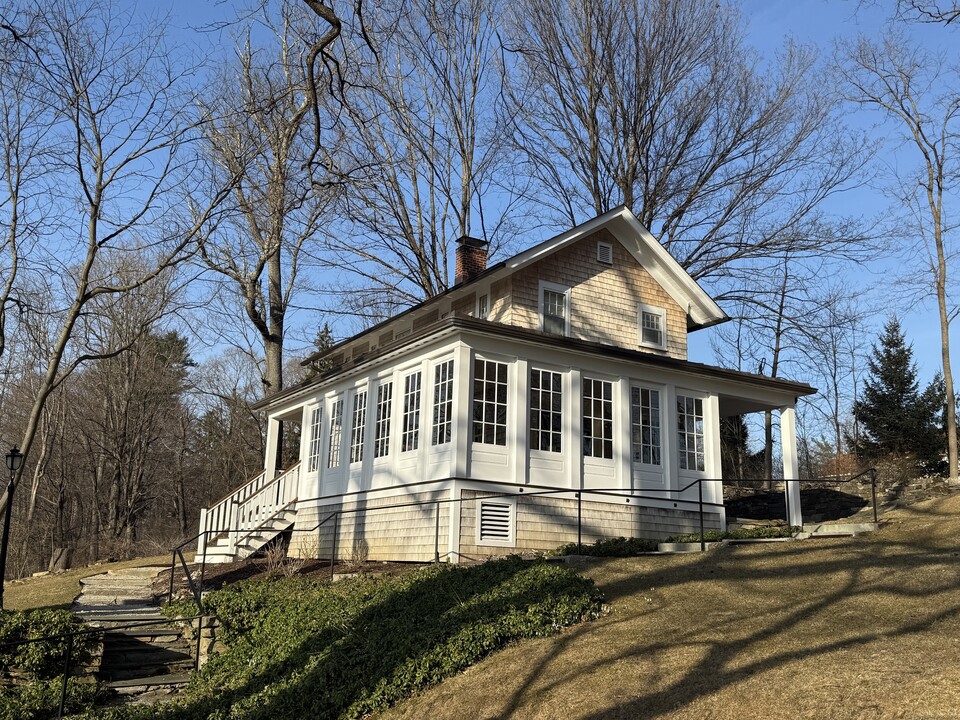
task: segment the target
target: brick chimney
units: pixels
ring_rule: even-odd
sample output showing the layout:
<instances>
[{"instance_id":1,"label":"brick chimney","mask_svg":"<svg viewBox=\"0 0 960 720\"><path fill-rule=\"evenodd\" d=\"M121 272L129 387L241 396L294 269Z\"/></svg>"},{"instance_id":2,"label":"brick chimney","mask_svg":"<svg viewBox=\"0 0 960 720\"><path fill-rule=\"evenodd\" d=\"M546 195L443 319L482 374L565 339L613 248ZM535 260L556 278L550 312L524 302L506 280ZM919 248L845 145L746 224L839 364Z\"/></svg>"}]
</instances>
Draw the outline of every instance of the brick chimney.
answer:
<instances>
[{"instance_id":1,"label":"brick chimney","mask_svg":"<svg viewBox=\"0 0 960 720\"><path fill-rule=\"evenodd\" d=\"M455 279L455 285L471 280L486 269L488 243L483 240L467 236L461 236L457 241Z\"/></svg>"}]
</instances>

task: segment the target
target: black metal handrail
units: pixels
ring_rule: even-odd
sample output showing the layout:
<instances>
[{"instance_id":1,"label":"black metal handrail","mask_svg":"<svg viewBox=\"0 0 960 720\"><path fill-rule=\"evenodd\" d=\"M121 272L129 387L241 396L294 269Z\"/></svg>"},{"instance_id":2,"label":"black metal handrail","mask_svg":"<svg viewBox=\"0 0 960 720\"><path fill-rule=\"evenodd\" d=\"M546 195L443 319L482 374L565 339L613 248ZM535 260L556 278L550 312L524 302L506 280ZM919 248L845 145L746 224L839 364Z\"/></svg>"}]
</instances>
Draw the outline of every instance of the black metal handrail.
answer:
<instances>
[{"instance_id":1,"label":"black metal handrail","mask_svg":"<svg viewBox=\"0 0 960 720\"><path fill-rule=\"evenodd\" d=\"M69 632L10 642L0 644L0 652L10 648L44 642L54 642L60 640L67 640L67 646L64 652L64 661L62 675L61 690L56 719L60 720L63 716L66 700L68 682L72 665L74 646L77 638L82 636L101 635L109 631L125 630L170 623L171 619L134 621L120 625L114 625L109 628L97 628L93 627ZM177 622L187 622L198 621L197 638L197 652L194 662L195 669L199 666L200 650L200 640L202 636L202 621L205 616L201 615L176 619Z\"/></svg>"},{"instance_id":2,"label":"black metal handrail","mask_svg":"<svg viewBox=\"0 0 960 720\"><path fill-rule=\"evenodd\" d=\"M623 498L627 500L650 500L695 506L698 514L701 551L706 549L704 517L705 508L723 507L724 503L705 501L703 497L703 483L725 483L723 478L695 478L677 490L659 491L673 496L639 494L630 489L618 488L579 489L524 485L514 490L497 493L483 492L483 499L523 495L527 497L567 494L573 494L577 499L577 550L582 552L582 503L584 494ZM434 562L440 562L439 542L440 508L441 504L469 502L478 498L451 497L438 499L396 503L374 507L362 507L335 510L314 526L301 532L308 533L317 531L332 520L334 527L330 560L330 573L333 578L337 551L336 545L341 515L375 512L430 505L435 506L436 521ZM209 529L195 535L174 549L174 556L171 563L170 598L173 594L175 561L179 558L190 589L199 606L206 567L206 548L202 554L200 580L195 584L182 552L185 547L201 537L239 532L254 532L249 527L233 529ZM784 484L788 523L790 514L788 484L793 483L824 484L838 485L851 482L867 475L871 478L874 523L878 523L878 511L876 501L876 468L869 468L847 478L835 480L816 478L784 478L739 479L735 482L758 483L780 482ZM330 499L328 495L295 501L294 505L299 506ZM697 486L697 500L692 500L676 497ZM467 479L453 478L457 480L470 481ZM318 555L320 545L318 536Z\"/></svg>"}]
</instances>

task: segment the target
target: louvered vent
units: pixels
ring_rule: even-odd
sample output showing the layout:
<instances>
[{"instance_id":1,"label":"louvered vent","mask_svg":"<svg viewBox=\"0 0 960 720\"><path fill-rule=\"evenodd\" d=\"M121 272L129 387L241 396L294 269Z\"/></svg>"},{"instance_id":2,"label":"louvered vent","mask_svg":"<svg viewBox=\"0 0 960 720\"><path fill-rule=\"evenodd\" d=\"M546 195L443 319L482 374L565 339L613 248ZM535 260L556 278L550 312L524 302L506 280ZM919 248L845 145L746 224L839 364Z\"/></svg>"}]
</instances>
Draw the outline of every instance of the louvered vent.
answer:
<instances>
[{"instance_id":1,"label":"louvered vent","mask_svg":"<svg viewBox=\"0 0 960 720\"><path fill-rule=\"evenodd\" d=\"M510 543L512 539L512 524L514 505L510 503L487 501L480 501L479 539L481 543Z\"/></svg>"},{"instance_id":2,"label":"louvered vent","mask_svg":"<svg viewBox=\"0 0 960 720\"><path fill-rule=\"evenodd\" d=\"M597 259L599 263L607 265L613 265L613 249L612 245L608 243L600 242L597 247Z\"/></svg>"}]
</instances>

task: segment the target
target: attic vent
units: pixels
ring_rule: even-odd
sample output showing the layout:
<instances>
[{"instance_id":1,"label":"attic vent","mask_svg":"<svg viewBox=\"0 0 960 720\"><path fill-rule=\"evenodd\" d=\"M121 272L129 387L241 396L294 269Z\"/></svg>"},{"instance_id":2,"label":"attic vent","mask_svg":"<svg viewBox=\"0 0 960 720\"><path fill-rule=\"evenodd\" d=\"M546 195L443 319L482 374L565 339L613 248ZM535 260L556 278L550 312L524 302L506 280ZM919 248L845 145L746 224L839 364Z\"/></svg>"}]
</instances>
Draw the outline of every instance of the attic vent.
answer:
<instances>
[{"instance_id":1,"label":"attic vent","mask_svg":"<svg viewBox=\"0 0 960 720\"><path fill-rule=\"evenodd\" d=\"M607 265L613 265L613 246L609 243L599 242L597 248L597 261L602 264Z\"/></svg>"},{"instance_id":2,"label":"attic vent","mask_svg":"<svg viewBox=\"0 0 960 720\"><path fill-rule=\"evenodd\" d=\"M514 546L515 503L510 500L483 500L479 501L478 544Z\"/></svg>"}]
</instances>

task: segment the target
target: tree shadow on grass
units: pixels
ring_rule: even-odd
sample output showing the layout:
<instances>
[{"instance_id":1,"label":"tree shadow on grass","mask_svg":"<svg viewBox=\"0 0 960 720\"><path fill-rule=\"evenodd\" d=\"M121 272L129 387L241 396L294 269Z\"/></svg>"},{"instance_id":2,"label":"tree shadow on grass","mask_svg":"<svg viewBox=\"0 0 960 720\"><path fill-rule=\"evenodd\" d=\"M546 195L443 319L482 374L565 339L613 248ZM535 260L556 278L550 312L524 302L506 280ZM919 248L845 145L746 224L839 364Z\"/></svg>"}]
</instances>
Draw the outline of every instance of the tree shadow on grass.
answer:
<instances>
[{"instance_id":1,"label":"tree shadow on grass","mask_svg":"<svg viewBox=\"0 0 960 720\"><path fill-rule=\"evenodd\" d=\"M704 699L766 672L797 661L815 661L832 653L931 631L942 623L955 624L960 617L960 576L956 547L946 548L934 541L904 542L898 538L873 537L868 540L834 541L831 546L796 543L747 548L733 547L667 563L645 558L642 572L629 572L630 561L598 561L593 570L616 567L609 581L599 585L611 605L657 590L677 601L677 591L688 596L710 590L714 580L718 601L713 614L708 603L696 606L701 614L680 618L667 607L649 611L639 606L573 631L554 642L551 654L525 667L519 684L496 712L505 719L531 709L532 691L541 699L584 678L618 677L614 668L624 662L642 663L653 658L685 658L668 678L638 682L625 691L631 698L577 716L595 720L614 717L649 718L679 714ZM623 645L615 650L601 646L595 657L581 644L571 662L570 648L602 630L607 638L617 634ZM657 612L657 634L638 638L638 628L652 627L636 620L646 612ZM751 595L751 602L738 603L740 596ZM851 619L837 624L836 616Z\"/></svg>"}]
</instances>

